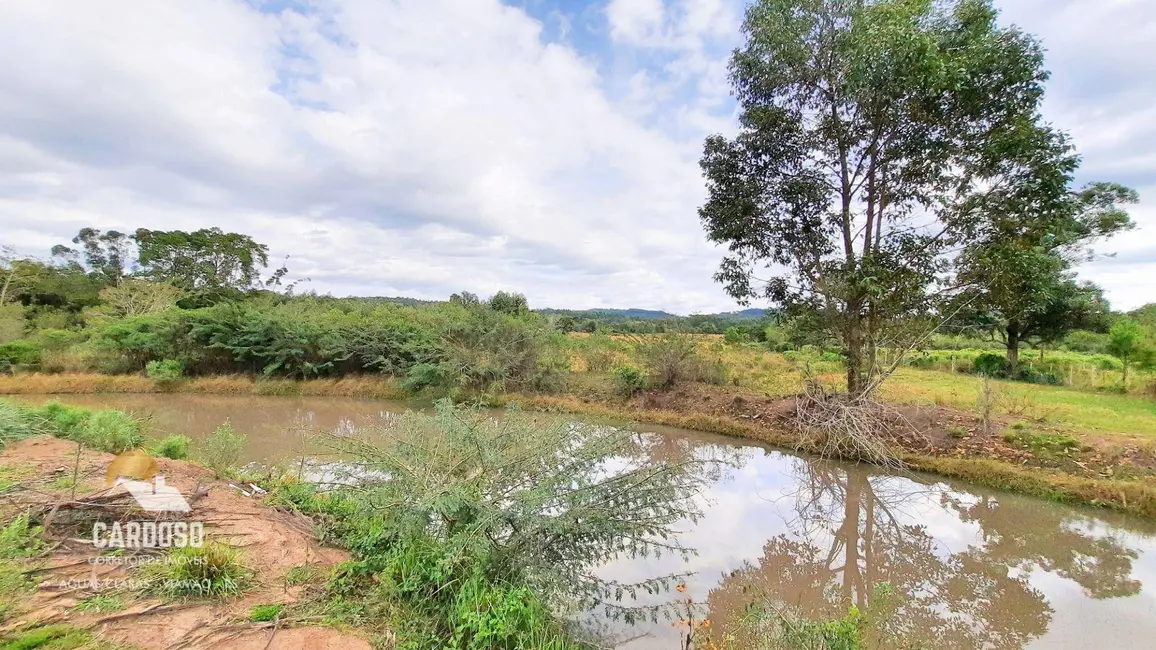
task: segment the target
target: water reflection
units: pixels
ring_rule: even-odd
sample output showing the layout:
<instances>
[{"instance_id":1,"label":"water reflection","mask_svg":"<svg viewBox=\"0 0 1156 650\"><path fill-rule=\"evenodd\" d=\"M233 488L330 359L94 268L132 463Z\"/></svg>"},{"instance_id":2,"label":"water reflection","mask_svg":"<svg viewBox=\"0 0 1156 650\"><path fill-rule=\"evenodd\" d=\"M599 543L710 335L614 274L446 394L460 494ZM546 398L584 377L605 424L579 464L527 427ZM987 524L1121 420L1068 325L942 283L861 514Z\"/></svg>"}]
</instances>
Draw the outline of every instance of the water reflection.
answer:
<instances>
[{"instance_id":1,"label":"water reflection","mask_svg":"<svg viewBox=\"0 0 1156 650\"><path fill-rule=\"evenodd\" d=\"M1020 648L1046 630L1052 612L1043 593L1030 585L1026 574L1010 573L973 549L955 555L938 545L925 524L911 523L904 514L906 506L916 507L928 495L928 487L905 479L877 477L825 463L795 465L797 489L787 530L768 539L761 557L732 572L709 593L710 613L721 635L732 633L749 603L767 601L800 609L805 615L839 618L854 604L861 612L872 613L879 585L891 585L896 597L883 597L888 610L877 646L915 643L934 648Z\"/></svg>"},{"instance_id":2,"label":"water reflection","mask_svg":"<svg viewBox=\"0 0 1156 650\"><path fill-rule=\"evenodd\" d=\"M687 573L685 593L649 595L619 603L626 607L668 604L677 594L702 605L718 637L736 628L748 604L766 599L815 615L841 616L851 604L876 614L894 608L886 631L931 648L1053 649L1090 647L1151 648L1156 634L1156 526L1151 522L918 477L888 476L856 466L817 462L713 436L658 427L642 428L631 451L637 458L672 461L711 459L708 492L702 496L703 519L684 525L679 541L698 553L684 562L677 554L618 560L599 569L601 578L622 583L642 583L654 576ZM171 395L63 396L63 401L90 406L126 408L151 417L156 430L202 437L227 418L250 439L248 460L287 460L309 451L304 431L319 430L352 433L360 427L389 422L405 405L347 399L226 397ZM632 640L619 646L626 650L672 650L679 647L678 628L663 620L629 627L603 621L618 638ZM887 583L899 598L877 599L876 585ZM902 647L901 642L876 642L876 647Z\"/></svg>"}]
</instances>

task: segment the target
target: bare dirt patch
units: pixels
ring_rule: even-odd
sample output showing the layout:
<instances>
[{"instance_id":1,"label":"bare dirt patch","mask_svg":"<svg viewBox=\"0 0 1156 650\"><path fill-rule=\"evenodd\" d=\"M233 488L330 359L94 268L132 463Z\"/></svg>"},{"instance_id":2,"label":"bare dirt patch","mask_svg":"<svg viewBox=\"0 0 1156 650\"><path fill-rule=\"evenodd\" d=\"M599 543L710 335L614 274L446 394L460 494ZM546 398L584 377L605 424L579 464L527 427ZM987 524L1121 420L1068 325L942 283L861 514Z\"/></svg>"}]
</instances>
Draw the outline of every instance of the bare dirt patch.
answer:
<instances>
[{"instance_id":1,"label":"bare dirt patch","mask_svg":"<svg viewBox=\"0 0 1156 650\"><path fill-rule=\"evenodd\" d=\"M251 584L240 596L221 601L196 600L164 602L128 588L106 590L111 581L134 578L139 570L123 563L108 563L107 550L95 548L84 530L84 515L105 516L104 508L134 507L122 487L106 488L106 471L113 455L85 450L80 457L76 496L72 495L71 481L76 457L76 444L49 437L39 437L14 444L0 452L0 465L16 484L4 491L0 512L6 520L27 509L40 514L47 525L44 534L50 552L33 572L38 586L21 611L10 617L2 631L10 631L29 624L66 623L95 631L108 639L142 648L169 649L223 648L347 649L370 648L366 640L333 628L249 622L249 613L254 604L293 604L301 598L301 587L288 585L286 578L291 569L305 565L328 567L349 558L344 551L321 546L312 533L309 520L262 505L259 493L248 486L233 486L215 479L211 472L191 463L158 458L158 473L191 502L192 512L180 514L184 520L204 522L206 539L221 541L241 550L242 562L254 572ZM86 597L111 593L126 605L122 611L100 614L75 610ZM139 510L133 517L144 522L154 515ZM100 504L95 511L86 510L85 504Z\"/></svg>"}]
</instances>

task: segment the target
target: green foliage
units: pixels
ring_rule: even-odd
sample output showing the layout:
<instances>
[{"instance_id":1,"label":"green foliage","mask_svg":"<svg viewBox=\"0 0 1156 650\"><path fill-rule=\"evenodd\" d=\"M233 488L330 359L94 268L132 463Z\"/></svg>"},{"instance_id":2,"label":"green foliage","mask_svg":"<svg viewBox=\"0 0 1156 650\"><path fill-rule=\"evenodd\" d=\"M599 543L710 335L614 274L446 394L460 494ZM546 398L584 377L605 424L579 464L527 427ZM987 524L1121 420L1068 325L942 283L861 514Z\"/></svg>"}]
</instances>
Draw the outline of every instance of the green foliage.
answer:
<instances>
[{"instance_id":1,"label":"green foliage","mask_svg":"<svg viewBox=\"0 0 1156 650\"><path fill-rule=\"evenodd\" d=\"M29 514L25 512L15 517L0 529L0 560L10 560L34 557L40 553L42 543L40 535L41 528L32 524Z\"/></svg>"},{"instance_id":2,"label":"green foliage","mask_svg":"<svg viewBox=\"0 0 1156 650\"><path fill-rule=\"evenodd\" d=\"M983 353L976 357L973 362L973 367L976 374L991 377L1006 377L1008 372L1008 363L1005 356L991 353Z\"/></svg>"},{"instance_id":3,"label":"green foliage","mask_svg":"<svg viewBox=\"0 0 1156 650\"><path fill-rule=\"evenodd\" d=\"M1122 361L1123 385L1127 388L1128 368L1134 361L1144 365L1151 363L1153 356L1153 351L1150 344L1145 338L1145 332L1138 322L1130 319L1121 319L1115 323L1109 331L1108 352Z\"/></svg>"},{"instance_id":4,"label":"green foliage","mask_svg":"<svg viewBox=\"0 0 1156 650\"><path fill-rule=\"evenodd\" d=\"M702 360L698 353L698 344L692 336L677 334L667 334L648 337L639 341L637 346L639 355L656 385L662 388L670 388L679 382L692 380L701 376Z\"/></svg>"},{"instance_id":5,"label":"green foliage","mask_svg":"<svg viewBox=\"0 0 1156 650\"><path fill-rule=\"evenodd\" d=\"M230 422L226 421L202 441L197 450L196 459L214 471L218 477L226 475L229 471L235 468L247 443L247 436L239 433L234 429Z\"/></svg>"},{"instance_id":6,"label":"green foliage","mask_svg":"<svg viewBox=\"0 0 1156 650\"><path fill-rule=\"evenodd\" d=\"M76 606L77 611L96 613L101 614L115 612L125 609L126 605L121 599L115 596L100 594L95 594L80 601Z\"/></svg>"},{"instance_id":7,"label":"green foliage","mask_svg":"<svg viewBox=\"0 0 1156 650\"><path fill-rule=\"evenodd\" d=\"M270 622L275 620L280 615L284 608L283 604L260 604L254 606L250 609L249 620L253 622Z\"/></svg>"},{"instance_id":8,"label":"green foliage","mask_svg":"<svg viewBox=\"0 0 1156 650\"><path fill-rule=\"evenodd\" d=\"M612 368L617 358L625 353L625 346L608 335L600 333L596 333L575 340L574 344L588 371L593 372L604 372Z\"/></svg>"},{"instance_id":9,"label":"green foliage","mask_svg":"<svg viewBox=\"0 0 1156 650\"><path fill-rule=\"evenodd\" d=\"M23 337L25 333L26 322L25 315L25 308L19 304L4 304L0 303L0 344L4 344Z\"/></svg>"},{"instance_id":10,"label":"green foliage","mask_svg":"<svg viewBox=\"0 0 1156 650\"><path fill-rule=\"evenodd\" d=\"M268 263L268 248L246 235L226 232L216 227L192 232L137 230L133 237L139 247L139 263L142 274L156 281L171 284L190 294L192 305L208 304L262 284L260 274ZM270 285L278 283L286 271L279 269L263 284Z\"/></svg>"},{"instance_id":11,"label":"green foliage","mask_svg":"<svg viewBox=\"0 0 1156 650\"><path fill-rule=\"evenodd\" d=\"M193 441L188 436L176 434L167 436L151 445L148 450L150 454L176 460L182 460L188 458L190 446Z\"/></svg>"},{"instance_id":12,"label":"green foliage","mask_svg":"<svg viewBox=\"0 0 1156 650\"><path fill-rule=\"evenodd\" d=\"M69 436L65 436L90 448L109 453L117 454L130 449L138 448L144 443L139 422L123 411L108 409L91 412L82 428Z\"/></svg>"},{"instance_id":13,"label":"green foliage","mask_svg":"<svg viewBox=\"0 0 1156 650\"><path fill-rule=\"evenodd\" d=\"M724 334L724 342L730 345L734 345L749 342L751 338L748 332L735 326L732 326L727 328Z\"/></svg>"},{"instance_id":14,"label":"green foliage","mask_svg":"<svg viewBox=\"0 0 1156 650\"><path fill-rule=\"evenodd\" d=\"M33 371L40 369L43 353L42 346L31 341L23 340L19 340L0 345L0 372Z\"/></svg>"},{"instance_id":15,"label":"green foliage","mask_svg":"<svg viewBox=\"0 0 1156 650\"><path fill-rule=\"evenodd\" d=\"M182 598L223 598L238 595L252 580L252 571L242 564L238 550L221 542L208 541L201 547L188 546L171 548L164 556L164 561L148 565L144 568L148 592L163 596Z\"/></svg>"},{"instance_id":16,"label":"green foliage","mask_svg":"<svg viewBox=\"0 0 1156 650\"><path fill-rule=\"evenodd\" d=\"M184 374L184 364L179 360L165 359L167 360L151 361L146 365L146 374L149 378L163 382L174 382L180 380Z\"/></svg>"},{"instance_id":17,"label":"green foliage","mask_svg":"<svg viewBox=\"0 0 1156 650\"><path fill-rule=\"evenodd\" d=\"M626 365L615 366L613 372L616 392L622 395L628 396L632 396L644 387L645 383L645 376L641 370L632 366Z\"/></svg>"},{"instance_id":18,"label":"green foliage","mask_svg":"<svg viewBox=\"0 0 1156 650\"><path fill-rule=\"evenodd\" d=\"M442 387L452 385L453 379L445 365L437 363L419 363L410 367L401 383L402 388L408 391L415 392L432 387Z\"/></svg>"},{"instance_id":19,"label":"green foliage","mask_svg":"<svg viewBox=\"0 0 1156 650\"><path fill-rule=\"evenodd\" d=\"M3 642L2 649L7 650L82 650L99 647L93 645L93 639L90 631L77 628L67 624L53 624L15 632L0 638Z\"/></svg>"},{"instance_id":20,"label":"green foliage","mask_svg":"<svg viewBox=\"0 0 1156 650\"><path fill-rule=\"evenodd\" d=\"M623 586L601 582L590 569L623 554L682 551L671 537L675 523L698 515L690 498L701 481L691 466L629 460L630 435L623 431L510 412L499 423L482 412L469 412L440 401L435 416L409 412L388 429L334 438L329 443L347 460L350 473L360 478L356 488L319 493L316 487L289 479L271 487L270 502L294 507L319 518L323 535L348 547L355 560L342 566L329 585L328 603L356 598L383 598L401 607L392 625L401 648L523 649L579 647L568 640L556 614L577 612L618 592L661 588L660 581Z\"/></svg>"},{"instance_id":21,"label":"green foliage","mask_svg":"<svg viewBox=\"0 0 1156 650\"><path fill-rule=\"evenodd\" d=\"M487 302L487 306L492 310L514 316L524 315L529 312L528 304L526 298L523 294L499 291L492 296Z\"/></svg>"}]
</instances>

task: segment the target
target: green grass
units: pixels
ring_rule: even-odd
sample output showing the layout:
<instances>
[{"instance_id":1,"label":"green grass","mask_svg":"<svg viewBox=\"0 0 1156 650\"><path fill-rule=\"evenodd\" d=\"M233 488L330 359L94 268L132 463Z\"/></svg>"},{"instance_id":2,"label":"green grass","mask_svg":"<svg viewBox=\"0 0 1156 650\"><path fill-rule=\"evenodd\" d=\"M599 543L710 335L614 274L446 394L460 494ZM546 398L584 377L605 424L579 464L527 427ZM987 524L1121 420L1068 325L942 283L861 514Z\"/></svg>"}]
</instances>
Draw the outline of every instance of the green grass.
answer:
<instances>
[{"instance_id":1,"label":"green grass","mask_svg":"<svg viewBox=\"0 0 1156 650\"><path fill-rule=\"evenodd\" d=\"M1118 394L1085 392L1063 387L994 380L996 414L1038 420L1063 427L1073 434L1089 433L1122 434L1156 440L1156 400ZM928 370L902 369L882 388L882 396L896 402L941 405L976 412L983 382L975 376Z\"/></svg>"},{"instance_id":2,"label":"green grass","mask_svg":"<svg viewBox=\"0 0 1156 650\"><path fill-rule=\"evenodd\" d=\"M164 562L149 565L144 569L148 584L147 591L166 597L183 598L206 598L219 599L238 595L251 581L253 572L243 564L238 550L220 542L207 542L201 547L173 547L164 557Z\"/></svg>"},{"instance_id":3,"label":"green grass","mask_svg":"<svg viewBox=\"0 0 1156 650\"><path fill-rule=\"evenodd\" d=\"M115 612L123 610L126 606L122 599L115 596L103 594L96 594L80 601L75 607L75 609L82 612L99 614Z\"/></svg>"},{"instance_id":4,"label":"green grass","mask_svg":"<svg viewBox=\"0 0 1156 650\"><path fill-rule=\"evenodd\" d=\"M110 643L99 638L90 631L77 628L67 624L55 624L12 632L0 638L0 650L126 650L132 646Z\"/></svg>"},{"instance_id":5,"label":"green grass","mask_svg":"<svg viewBox=\"0 0 1156 650\"><path fill-rule=\"evenodd\" d=\"M274 621L281 613L284 608L283 604L263 604L253 606L250 611L249 620L253 622L267 622Z\"/></svg>"}]
</instances>

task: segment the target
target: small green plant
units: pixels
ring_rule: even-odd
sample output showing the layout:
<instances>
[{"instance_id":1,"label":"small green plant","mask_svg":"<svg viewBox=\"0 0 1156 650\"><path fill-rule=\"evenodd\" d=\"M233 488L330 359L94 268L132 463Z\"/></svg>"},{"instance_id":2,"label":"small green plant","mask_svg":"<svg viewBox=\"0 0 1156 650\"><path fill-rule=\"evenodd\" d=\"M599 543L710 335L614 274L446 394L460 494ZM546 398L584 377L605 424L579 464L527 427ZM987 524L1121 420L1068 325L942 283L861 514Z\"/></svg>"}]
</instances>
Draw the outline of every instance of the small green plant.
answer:
<instances>
[{"instance_id":1,"label":"small green plant","mask_svg":"<svg viewBox=\"0 0 1156 650\"><path fill-rule=\"evenodd\" d=\"M0 400L0 448L10 443L31 437L37 433L36 428L25 410L6 400Z\"/></svg>"},{"instance_id":2,"label":"small green plant","mask_svg":"<svg viewBox=\"0 0 1156 650\"><path fill-rule=\"evenodd\" d=\"M192 441L188 436L177 434L168 436L156 442L149 447L149 451L152 455L177 460L182 460L188 458L190 446Z\"/></svg>"},{"instance_id":3,"label":"small green plant","mask_svg":"<svg viewBox=\"0 0 1156 650\"><path fill-rule=\"evenodd\" d=\"M41 528L32 524L28 513L26 512L17 516L2 528L0 528L0 559L6 560L33 557L39 554L42 544L40 536Z\"/></svg>"},{"instance_id":4,"label":"small green plant","mask_svg":"<svg viewBox=\"0 0 1156 650\"><path fill-rule=\"evenodd\" d=\"M968 437L970 434L966 428L959 426L953 426L955 425L946 427L946 430L949 436L954 439L962 439Z\"/></svg>"},{"instance_id":5,"label":"small green plant","mask_svg":"<svg viewBox=\"0 0 1156 650\"><path fill-rule=\"evenodd\" d=\"M122 599L115 596L102 594L96 594L80 601L74 608L79 611L102 614L124 610L126 606Z\"/></svg>"},{"instance_id":6,"label":"small green plant","mask_svg":"<svg viewBox=\"0 0 1156 650\"><path fill-rule=\"evenodd\" d=\"M146 566L147 591L163 596L183 598L223 598L239 594L251 579L251 571L242 564L238 550L221 542L207 542L201 547L188 546L172 548L164 557L164 561Z\"/></svg>"},{"instance_id":7,"label":"small green plant","mask_svg":"<svg viewBox=\"0 0 1156 650\"><path fill-rule=\"evenodd\" d=\"M185 368L183 363L177 360L170 359L149 361L146 367L146 374L149 378L154 380L160 388L167 390L173 388L183 379L185 372Z\"/></svg>"},{"instance_id":8,"label":"small green plant","mask_svg":"<svg viewBox=\"0 0 1156 650\"><path fill-rule=\"evenodd\" d=\"M626 396L632 396L644 387L645 383L645 376L641 370L632 366L622 365L614 368L613 373L616 392Z\"/></svg>"},{"instance_id":9,"label":"small green plant","mask_svg":"<svg viewBox=\"0 0 1156 650\"><path fill-rule=\"evenodd\" d=\"M197 458L216 473L218 477L224 476L237 465L248 438L234 429L230 422L226 421L202 442L198 451Z\"/></svg>"},{"instance_id":10,"label":"small green plant","mask_svg":"<svg viewBox=\"0 0 1156 650\"><path fill-rule=\"evenodd\" d=\"M119 410L108 409L92 412L80 433L72 437L75 441L94 449L115 454L140 447L143 441L139 423L131 416Z\"/></svg>"},{"instance_id":11,"label":"small green plant","mask_svg":"<svg viewBox=\"0 0 1156 650\"><path fill-rule=\"evenodd\" d=\"M250 621L255 622L267 622L274 621L280 614L285 607L281 604L260 604L252 607L249 616Z\"/></svg>"}]
</instances>

